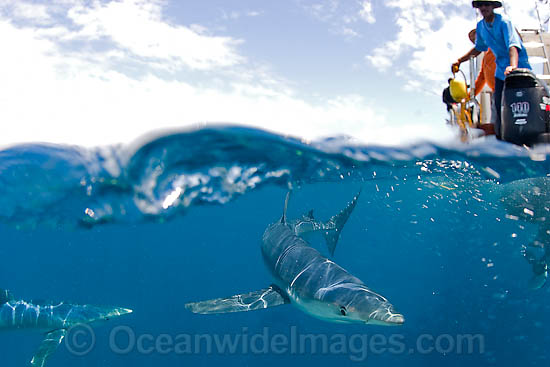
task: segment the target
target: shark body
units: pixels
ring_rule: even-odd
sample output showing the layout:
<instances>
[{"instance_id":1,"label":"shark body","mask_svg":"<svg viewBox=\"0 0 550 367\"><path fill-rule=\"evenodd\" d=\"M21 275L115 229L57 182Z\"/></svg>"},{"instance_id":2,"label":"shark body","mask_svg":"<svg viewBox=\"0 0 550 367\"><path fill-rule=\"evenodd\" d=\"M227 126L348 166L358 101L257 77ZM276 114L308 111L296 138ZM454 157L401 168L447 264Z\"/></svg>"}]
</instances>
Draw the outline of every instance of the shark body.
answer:
<instances>
[{"instance_id":1,"label":"shark body","mask_svg":"<svg viewBox=\"0 0 550 367\"><path fill-rule=\"evenodd\" d=\"M273 283L269 288L230 297L190 303L185 306L194 313L205 314L234 312L256 310L290 303L311 316L330 322L393 325L398 325L404 322L403 314L397 313L386 298L372 291L360 280L310 246L301 236L306 233L322 231L332 256L343 227L356 205L359 195L358 193L349 204L339 213L324 223L315 220L311 211L298 220L287 222L286 213L289 194L286 199L282 219L268 226L263 236L261 249L264 261L273 278Z\"/></svg>"},{"instance_id":2,"label":"shark body","mask_svg":"<svg viewBox=\"0 0 550 367\"><path fill-rule=\"evenodd\" d=\"M133 312L126 308L74 304L61 302L56 303L16 300L8 290L0 290L0 331L7 330L16 330L27 329L45 332L45 338L30 362L30 366L44 366L47 360L55 351L71 327L81 324L88 324L105 320Z\"/></svg>"}]
</instances>

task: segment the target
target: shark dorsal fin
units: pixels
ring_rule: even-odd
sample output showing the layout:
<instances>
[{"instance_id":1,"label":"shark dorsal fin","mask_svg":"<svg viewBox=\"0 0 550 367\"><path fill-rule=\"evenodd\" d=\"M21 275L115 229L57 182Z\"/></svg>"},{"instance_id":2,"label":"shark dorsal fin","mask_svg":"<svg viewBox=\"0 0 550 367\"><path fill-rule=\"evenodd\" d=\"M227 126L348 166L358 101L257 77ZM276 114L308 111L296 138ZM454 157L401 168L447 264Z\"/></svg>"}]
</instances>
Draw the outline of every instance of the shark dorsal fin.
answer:
<instances>
[{"instance_id":1,"label":"shark dorsal fin","mask_svg":"<svg viewBox=\"0 0 550 367\"><path fill-rule=\"evenodd\" d=\"M2 289L0 289L0 304L3 304L13 300L13 297L10 291Z\"/></svg>"},{"instance_id":2,"label":"shark dorsal fin","mask_svg":"<svg viewBox=\"0 0 550 367\"><path fill-rule=\"evenodd\" d=\"M290 197L291 191L288 191L286 196L285 201L282 217L279 223L286 224L286 215L289 201Z\"/></svg>"}]
</instances>

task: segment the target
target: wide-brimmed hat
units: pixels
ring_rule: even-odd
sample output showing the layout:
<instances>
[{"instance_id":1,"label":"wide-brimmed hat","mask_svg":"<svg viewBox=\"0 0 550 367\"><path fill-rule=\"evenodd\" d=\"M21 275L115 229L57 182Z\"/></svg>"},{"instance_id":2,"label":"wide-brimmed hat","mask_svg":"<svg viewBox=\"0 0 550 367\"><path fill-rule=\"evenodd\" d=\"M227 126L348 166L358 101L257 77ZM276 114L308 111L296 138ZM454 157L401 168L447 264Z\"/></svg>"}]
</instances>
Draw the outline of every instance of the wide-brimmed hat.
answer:
<instances>
[{"instance_id":1,"label":"wide-brimmed hat","mask_svg":"<svg viewBox=\"0 0 550 367\"><path fill-rule=\"evenodd\" d=\"M501 1L493 0L474 0L473 2L472 0L472 5L474 8L478 8L479 7L479 3L492 3L495 7L496 8L502 7L502 3Z\"/></svg>"}]
</instances>

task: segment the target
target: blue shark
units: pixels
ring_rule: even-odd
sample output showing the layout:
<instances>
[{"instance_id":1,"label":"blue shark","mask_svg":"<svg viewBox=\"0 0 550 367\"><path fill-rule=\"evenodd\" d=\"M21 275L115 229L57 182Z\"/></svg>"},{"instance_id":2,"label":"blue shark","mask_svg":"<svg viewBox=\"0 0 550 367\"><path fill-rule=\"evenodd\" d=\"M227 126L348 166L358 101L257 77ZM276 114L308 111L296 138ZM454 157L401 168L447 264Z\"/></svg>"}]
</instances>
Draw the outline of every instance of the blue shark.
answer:
<instances>
[{"instance_id":1,"label":"blue shark","mask_svg":"<svg viewBox=\"0 0 550 367\"><path fill-rule=\"evenodd\" d=\"M115 317L131 313L130 309L119 307L111 307L87 305L82 305L60 302L55 303L19 300L15 299L9 291L0 289L0 331L7 330L18 330L23 329L36 330L45 332L45 337L37 351L30 362L30 366L43 367L47 360L55 351L71 327L81 324L88 324L100 321L105 321Z\"/></svg>"},{"instance_id":2,"label":"blue shark","mask_svg":"<svg viewBox=\"0 0 550 367\"><path fill-rule=\"evenodd\" d=\"M332 322L389 325L399 325L404 323L404 316L396 311L393 306L386 298L370 289L360 280L310 246L302 236L307 233L320 231L324 236L330 253L332 256L344 225L355 207L360 193L339 213L325 222L316 221L311 211L298 220L287 220L286 214L290 193L286 197L282 218L268 226L263 235L261 249L264 261L273 279L273 284L263 289L226 298L220 298L186 304L186 308L196 314L212 314L258 310L288 304L292 304L305 313L322 320Z\"/></svg>"},{"instance_id":3,"label":"blue shark","mask_svg":"<svg viewBox=\"0 0 550 367\"><path fill-rule=\"evenodd\" d=\"M502 185L500 189L500 200L503 204L507 214L512 218L534 224L538 227L537 233L533 240L523 246L522 253L524 257L532 267L532 276L528 283L529 289L536 290L544 287L548 281L550 260L550 207L548 203L550 202L550 179L547 177L536 177L518 180Z\"/></svg>"}]
</instances>

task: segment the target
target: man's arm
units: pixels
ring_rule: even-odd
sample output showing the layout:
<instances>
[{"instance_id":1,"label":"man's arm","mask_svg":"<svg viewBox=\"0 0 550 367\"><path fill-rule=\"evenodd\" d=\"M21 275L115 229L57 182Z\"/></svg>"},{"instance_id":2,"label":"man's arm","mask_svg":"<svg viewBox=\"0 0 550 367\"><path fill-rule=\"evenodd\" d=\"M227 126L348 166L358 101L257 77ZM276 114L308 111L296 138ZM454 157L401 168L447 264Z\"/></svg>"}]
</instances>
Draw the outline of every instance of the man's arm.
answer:
<instances>
[{"instance_id":1,"label":"man's arm","mask_svg":"<svg viewBox=\"0 0 550 367\"><path fill-rule=\"evenodd\" d=\"M509 52L510 64L505 70L504 74L507 75L518 67L519 53L517 47L513 46L509 48Z\"/></svg>"},{"instance_id":2,"label":"man's arm","mask_svg":"<svg viewBox=\"0 0 550 367\"><path fill-rule=\"evenodd\" d=\"M476 57L482 53L474 47L467 53L458 59L452 66L452 71L453 73L457 71L461 63L468 60L472 57Z\"/></svg>"}]
</instances>

